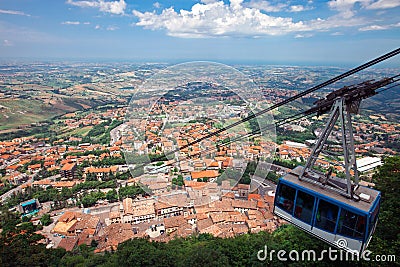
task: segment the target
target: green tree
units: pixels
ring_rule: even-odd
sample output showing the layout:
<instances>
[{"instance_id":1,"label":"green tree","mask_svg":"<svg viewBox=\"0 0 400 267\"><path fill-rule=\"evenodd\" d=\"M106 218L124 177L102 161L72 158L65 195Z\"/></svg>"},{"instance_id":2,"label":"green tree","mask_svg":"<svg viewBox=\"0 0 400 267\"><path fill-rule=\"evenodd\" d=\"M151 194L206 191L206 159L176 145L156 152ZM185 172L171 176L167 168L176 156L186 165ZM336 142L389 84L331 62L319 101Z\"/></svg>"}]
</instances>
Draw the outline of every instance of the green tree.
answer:
<instances>
[{"instance_id":1,"label":"green tree","mask_svg":"<svg viewBox=\"0 0 400 267\"><path fill-rule=\"evenodd\" d=\"M29 222L31 220L31 216L23 216L22 218L22 222Z\"/></svg>"},{"instance_id":2,"label":"green tree","mask_svg":"<svg viewBox=\"0 0 400 267\"><path fill-rule=\"evenodd\" d=\"M144 194L145 193L143 189L139 186L126 186L120 188L119 191L120 198L121 200L128 197L133 198L140 194Z\"/></svg>"},{"instance_id":3,"label":"green tree","mask_svg":"<svg viewBox=\"0 0 400 267\"><path fill-rule=\"evenodd\" d=\"M94 173L88 173L87 172L85 181L96 181L98 180L96 174Z\"/></svg>"},{"instance_id":4,"label":"green tree","mask_svg":"<svg viewBox=\"0 0 400 267\"><path fill-rule=\"evenodd\" d=\"M40 221L43 226L47 226L51 224L52 222L52 220L49 214L45 214L41 217Z\"/></svg>"},{"instance_id":5,"label":"green tree","mask_svg":"<svg viewBox=\"0 0 400 267\"><path fill-rule=\"evenodd\" d=\"M106 196L103 192L99 191L94 191L89 194L82 197L81 202L84 207L89 207L95 205L97 201L101 199L105 199L106 197Z\"/></svg>"},{"instance_id":6,"label":"green tree","mask_svg":"<svg viewBox=\"0 0 400 267\"><path fill-rule=\"evenodd\" d=\"M36 233L37 228L30 222L19 224L19 218L18 214L8 212L8 209L3 209L0 215L0 222L2 227L2 231L0 235L0 266L58 266L60 259L65 255L65 250L61 249L55 249L47 250L43 244L38 244L38 242L44 238L42 235Z\"/></svg>"},{"instance_id":7,"label":"green tree","mask_svg":"<svg viewBox=\"0 0 400 267\"><path fill-rule=\"evenodd\" d=\"M67 188L63 187L65 188L62 188L61 192L61 196L63 200L69 199L69 198L73 197L73 194L71 189Z\"/></svg>"},{"instance_id":8,"label":"green tree","mask_svg":"<svg viewBox=\"0 0 400 267\"><path fill-rule=\"evenodd\" d=\"M381 191L381 203L378 223L369 248L375 254L389 254L400 255L400 211L398 203L398 195L400 191L400 158L399 156L384 158L384 164L378 168L378 171L373 176L373 180L376 185L376 189Z\"/></svg>"},{"instance_id":9,"label":"green tree","mask_svg":"<svg viewBox=\"0 0 400 267\"><path fill-rule=\"evenodd\" d=\"M116 190L115 189L111 189L113 190L108 191L106 195L106 199L110 202L116 202L118 199L118 195Z\"/></svg>"},{"instance_id":10,"label":"green tree","mask_svg":"<svg viewBox=\"0 0 400 267\"><path fill-rule=\"evenodd\" d=\"M91 247L96 248L98 245L98 243L94 238L91 242Z\"/></svg>"}]
</instances>

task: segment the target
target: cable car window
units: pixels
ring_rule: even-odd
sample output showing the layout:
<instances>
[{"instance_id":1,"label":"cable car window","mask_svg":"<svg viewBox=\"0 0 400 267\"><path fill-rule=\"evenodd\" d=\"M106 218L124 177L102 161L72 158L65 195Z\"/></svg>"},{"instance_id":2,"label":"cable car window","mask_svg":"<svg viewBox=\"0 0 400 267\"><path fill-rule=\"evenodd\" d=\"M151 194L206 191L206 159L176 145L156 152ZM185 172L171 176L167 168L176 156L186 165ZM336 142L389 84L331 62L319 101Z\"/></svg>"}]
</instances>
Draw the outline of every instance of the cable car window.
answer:
<instances>
[{"instance_id":1,"label":"cable car window","mask_svg":"<svg viewBox=\"0 0 400 267\"><path fill-rule=\"evenodd\" d=\"M368 234L372 234L371 233L374 229L377 222L379 209L380 205L380 204L379 202L375 209L371 215L370 220L369 232L371 232Z\"/></svg>"},{"instance_id":2,"label":"cable car window","mask_svg":"<svg viewBox=\"0 0 400 267\"><path fill-rule=\"evenodd\" d=\"M316 222L315 226L326 231L330 232L334 232L336 224L336 222L338 214L338 206L335 205L320 199L319 203L316 218Z\"/></svg>"},{"instance_id":3,"label":"cable car window","mask_svg":"<svg viewBox=\"0 0 400 267\"><path fill-rule=\"evenodd\" d=\"M342 208L341 210L339 222L338 233L347 236L362 239L364 235L366 225L366 221L365 216L362 216Z\"/></svg>"},{"instance_id":4,"label":"cable car window","mask_svg":"<svg viewBox=\"0 0 400 267\"><path fill-rule=\"evenodd\" d=\"M311 223L312 215L313 215L314 201L315 198L311 195L307 193L298 190L296 201L295 210L294 216L305 222L309 224Z\"/></svg>"},{"instance_id":5,"label":"cable car window","mask_svg":"<svg viewBox=\"0 0 400 267\"><path fill-rule=\"evenodd\" d=\"M279 191L277 197L277 206L285 210L286 212L291 213L293 212L294 199L295 197L296 190L293 188L284 184L282 184L279 189Z\"/></svg>"}]
</instances>

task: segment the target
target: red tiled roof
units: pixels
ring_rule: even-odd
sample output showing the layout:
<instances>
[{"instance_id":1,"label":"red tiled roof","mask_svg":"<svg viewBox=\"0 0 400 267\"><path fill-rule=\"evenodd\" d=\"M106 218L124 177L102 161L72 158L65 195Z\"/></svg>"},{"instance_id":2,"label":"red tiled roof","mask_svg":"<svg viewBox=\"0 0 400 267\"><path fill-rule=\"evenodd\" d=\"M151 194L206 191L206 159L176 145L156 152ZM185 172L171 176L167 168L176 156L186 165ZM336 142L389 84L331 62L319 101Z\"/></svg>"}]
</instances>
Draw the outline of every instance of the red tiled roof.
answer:
<instances>
[{"instance_id":1,"label":"red tiled roof","mask_svg":"<svg viewBox=\"0 0 400 267\"><path fill-rule=\"evenodd\" d=\"M214 178L219 176L219 175L218 171L214 170L206 170L204 171L199 171L191 172L191 175L192 179L205 178Z\"/></svg>"},{"instance_id":2,"label":"red tiled roof","mask_svg":"<svg viewBox=\"0 0 400 267\"><path fill-rule=\"evenodd\" d=\"M78 238L72 237L70 238L66 237L68 238L63 238L60 242L58 246L59 248L63 248L67 251L72 251L77 244L78 240Z\"/></svg>"},{"instance_id":3,"label":"red tiled roof","mask_svg":"<svg viewBox=\"0 0 400 267\"><path fill-rule=\"evenodd\" d=\"M58 187L72 187L76 184L75 183L74 181L61 181L57 182L53 182L52 185L52 186L57 188Z\"/></svg>"},{"instance_id":4,"label":"red tiled roof","mask_svg":"<svg viewBox=\"0 0 400 267\"><path fill-rule=\"evenodd\" d=\"M68 171L72 170L75 166L75 163L66 163L62 168L61 170L64 171Z\"/></svg>"},{"instance_id":5,"label":"red tiled roof","mask_svg":"<svg viewBox=\"0 0 400 267\"><path fill-rule=\"evenodd\" d=\"M32 164L34 165L30 165L29 164L28 169L37 169L41 168L41 164Z\"/></svg>"}]
</instances>

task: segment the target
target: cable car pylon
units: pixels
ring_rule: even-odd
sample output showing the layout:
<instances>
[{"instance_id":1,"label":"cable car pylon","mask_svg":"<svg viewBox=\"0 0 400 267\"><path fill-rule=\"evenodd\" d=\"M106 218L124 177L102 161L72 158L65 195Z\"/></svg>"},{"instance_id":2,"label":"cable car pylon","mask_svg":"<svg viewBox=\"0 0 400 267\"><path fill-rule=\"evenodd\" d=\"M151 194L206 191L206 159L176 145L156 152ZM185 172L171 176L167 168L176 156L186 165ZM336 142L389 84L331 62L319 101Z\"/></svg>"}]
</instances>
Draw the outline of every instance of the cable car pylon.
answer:
<instances>
[{"instance_id":1,"label":"cable car pylon","mask_svg":"<svg viewBox=\"0 0 400 267\"><path fill-rule=\"evenodd\" d=\"M313 148L304 168L299 176L300 180L316 184L338 193L348 198L352 198L358 201L361 197L355 193L359 182L354 144L354 140L351 114L358 114L361 101L376 94L376 89L386 86L394 81L395 77L389 78L385 78L376 82L368 81L350 87L346 86L329 94L325 98L315 102L316 106L306 111L307 115L315 112L319 115L326 113L330 110L330 115L325 127L320 134ZM334 155L343 157L343 164L339 165L344 168L346 182L344 183L337 179L332 180L332 166L326 174L314 168L316 162L321 154L329 155L330 153L326 150L328 138L331 134L338 120L339 122L341 142L343 151L342 156L338 154Z\"/></svg>"}]
</instances>

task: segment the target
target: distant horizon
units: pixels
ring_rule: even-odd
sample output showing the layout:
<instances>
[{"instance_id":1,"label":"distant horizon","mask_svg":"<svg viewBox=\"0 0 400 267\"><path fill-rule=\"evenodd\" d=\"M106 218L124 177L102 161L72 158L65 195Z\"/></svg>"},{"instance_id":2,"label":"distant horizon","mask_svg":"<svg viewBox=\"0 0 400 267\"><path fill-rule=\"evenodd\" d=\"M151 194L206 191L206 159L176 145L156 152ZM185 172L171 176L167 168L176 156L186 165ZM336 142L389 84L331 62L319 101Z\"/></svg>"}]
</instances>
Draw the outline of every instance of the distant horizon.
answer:
<instances>
[{"instance_id":1,"label":"distant horizon","mask_svg":"<svg viewBox=\"0 0 400 267\"><path fill-rule=\"evenodd\" d=\"M70 57L0 57L0 64L5 64L14 62L30 64L35 63L82 63L125 63L148 64L161 64L172 65L190 62L213 62L230 65L276 66L307 67L325 67L342 68L346 69L356 67L374 58L363 61L357 62L336 62L302 61L278 61L256 60L252 59L248 60L244 59L168 59L148 59L126 58L113 58L91 57L84 58ZM391 68L395 69L400 68L400 55L397 63L396 57L390 59L386 62L382 62L369 68L369 69L378 68L378 69L385 68ZM381 56L379 54L375 57Z\"/></svg>"}]
</instances>

